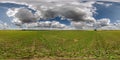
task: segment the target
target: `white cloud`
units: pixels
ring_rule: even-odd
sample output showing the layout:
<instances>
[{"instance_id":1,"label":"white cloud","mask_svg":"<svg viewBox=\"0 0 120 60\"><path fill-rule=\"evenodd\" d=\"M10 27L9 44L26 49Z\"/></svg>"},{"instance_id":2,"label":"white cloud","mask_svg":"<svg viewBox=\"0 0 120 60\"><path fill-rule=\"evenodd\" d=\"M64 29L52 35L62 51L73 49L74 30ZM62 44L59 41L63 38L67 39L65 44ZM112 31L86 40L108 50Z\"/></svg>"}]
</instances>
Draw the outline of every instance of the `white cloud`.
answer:
<instances>
[{"instance_id":1,"label":"white cloud","mask_svg":"<svg viewBox=\"0 0 120 60\"><path fill-rule=\"evenodd\" d=\"M7 23L3 22L0 20L0 29L8 29L9 25Z\"/></svg>"},{"instance_id":2,"label":"white cloud","mask_svg":"<svg viewBox=\"0 0 120 60\"><path fill-rule=\"evenodd\" d=\"M114 24L110 24L110 25L99 28L97 29L104 30L120 30L120 23L116 23Z\"/></svg>"},{"instance_id":3,"label":"white cloud","mask_svg":"<svg viewBox=\"0 0 120 60\"><path fill-rule=\"evenodd\" d=\"M17 18L14 18L11 22L18 26L22 26L22 22Z\"/></svg>"},{"instance_id":4,"label":"white cloud","mask_svg":"<svg viewBox=\"0 0 120 60\"><path fill-rule=\"evenodd\" d=\"M104 19L97 20L94 26L97 28L100 28L101 27L110 25L110 19L106 18L102 18Z\"/></svg>"},{"instance_id":5,"label":"white cloud","mask_svg":"<svg viewBox=\"0 0 120 60\"><path fill-rule=\"evenodd\" d=\"M43 28L44 29L45 28L54 29L52 28L61 29L67 29L65 28L69 27L64 24L62 24L57 21L43 21L39 22L35 23L37 22L35 22L27 24L24 25L27 26L29 28L36 28L34 27L42 29Z\"/></svg>"},{"instance_id":6,"label":"white cloud","mask_svg":"<svg viewBox=\"0 0 120 60\"><path fill-rule=\"evenodd\" d=\"M73 29L84 29L82 30L86 29L84 30L93 29L94 29L93 23L94 25L94 23L80 22L71 22L71 26L75 28Z\"/></svg>"},{"instance_id":7,"label":"white cloud","mask_svg":"<svg viewBox=\"0 0 120 60\"><path fill-rule=\"evenodd\" d=\"M120 22L112 23L109 22L109 19L105 21L104 22L105 25L101 27L100 27L97 29L104 30L120 30Z\"/></svg>"},{"instance_id":8,"label":"white cloud","mask_svg":"<svg viewBox=\"0 0 120 60\"><path fill-rule=\"evenodd\" d=\"M107 7L111 6L113 4L109 3L99 2L95 2L98 4L103 5Z\"/></svg>"},{"instance_id":9,"label":"white cloud","mask_svg":"<svg viewBox=\"0 0 120 60\"><path fill-rule=\"evenodd\" d=\"M94 22L80 22L82 21L78 22L71 22L71 26L72 26L76 29L88 29L86 30L91 29L97 28L97 29L101 28L102 29L104 27L112 25L110 23L110 19L106 18L98 20L97 21L93 23Z\"/></svg>"},{"instance_id":10,"label":"white cloud","mask_svg":"<svg viewBox=\"0 0 120 60\"><path fill-rule=\"evenodd\" d=\"M64 24L59 23L59 22L54 21L51 23L51 27L54 28L66 28L66 25Z\"/></svg>"},{"instance_id":11,"label":"white cloud","mask_svg":"<svg viewBox=\"0 0 120 60\"><path fill-rule=\"evenodd\" d=\"M102 30L119 30L120 28L119 28L115 26L105 26L97 29Z\"/></svg>"},{"instance_id":12,"label":"white cloud","mask_svg":"<svg viewBox=\"0 0 120 60\"><path fill-rule=\"evenodd\" d=\"M10 8L12 9L7 9L9 10L5 13L9 16L7 17L11 17L14 16L17 12L17 10Z\"/></svg>"}]
</instances>

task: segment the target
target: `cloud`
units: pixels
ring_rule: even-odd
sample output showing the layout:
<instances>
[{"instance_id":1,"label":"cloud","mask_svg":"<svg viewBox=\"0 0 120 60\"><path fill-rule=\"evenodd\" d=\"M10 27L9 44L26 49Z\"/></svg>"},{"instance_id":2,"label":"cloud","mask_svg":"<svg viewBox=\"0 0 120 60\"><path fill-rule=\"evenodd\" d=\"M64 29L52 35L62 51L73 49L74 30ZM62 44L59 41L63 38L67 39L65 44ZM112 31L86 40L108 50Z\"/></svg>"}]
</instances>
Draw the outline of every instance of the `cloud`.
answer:
<instances>
[{"instance_id":1,"label":"cloud","mask_svg":"<svg viewBox=\"0 0 120 60\"><path fill-rule=\"evenodd\" d=\"M39 22L35 23L36 22L27 24L24 25L27 26L29 28L36 28L34 27L39 28L50 28L48 29L52 28L51 29L55 28L60 29L64 29L68 27L64 24L62 24L57 21L43 21Z\"/></svg>"},{"instance_id":2,"label":"cloud","mask_svg":"<svg viewBox=\"0 0 120 60\"><path fill-rule=\"evenodd\" d=\"M93 25L96 21L94 17L93 18L93 14L94 14L96 9L94 8L92 4L96 3L94 2L83 2L85 3L81 2L83 3L76 1L74 2L67 2L59 3L61 2L56 2L52 3L54 2L51 3L51 2L45 5L44 4L39 7L35 8L39 10L39 11L43 11L41 13L43 18L47 19L56 17L57 16L61 16L62 18L66 18L71 21L71 26L73 26L69 28L73 28L78 29L86 28L84 29L91 27L89 28L94 28L92 27Z\"/></svg>"},{"instance_id":3,"label":"cloud","mask_svg":"<svg viewBox=\"0 0 120 60\"><path fill-rule=\"evenodd\" d=\"M7 14L9 17L13 17L13 20L12 21L15 25L20 26L25 23L34 23L32 22L39 23L35 21L39 20L41 18L46 19L44 18L48 19L53 18L59 16L61 16L63 18L67 18L67 19L72 21L75 22L95 22L95 20L93 16L93 14L95 11L94 7L91 5L95 2L87 2L83 3L76 1L74 2L67 2L63 3L57 2L52 3L54 2L49 2L49 3L45 5L45 4L39 6L39 8L37 5L37 8L32 7L32 6L30 7L35 9L34 10L38 11L34 13L32 13L29 9L25 8L21 7L23 8L14 8L8 9ZM57 21L56 25L54 24L55 22L51 25L54 25L51 27L58 27L58 24L59 25L60 25L59 27L63 26L64 26L63 24L61 25L58 23Z\"/></svg>"},{"instance_id":4,"label":"cloud","mask_svg":"<svg viewBox=\"0 0 120 60\"><path fill-rule=\"evenodd\" d=\"M81 22L71 22L71 26L75 29L83 29L87 30L90 29L94 29L94 25L93 27L94 23Z\"/></svg>"},{"instance_id":5,"label":"cloud","mask_svg":"<svg viewBox=\"0 0 120 60\"><path fill-rule=\"evenodd\" d=\"M96 1L107 1L116 2L120 2L120 0L93 0Z\"/></svg>"},{"instance_id":6,"label":"cloud","mask_svg":"<svg viewBox=\"0 0 120 60\"><path fill-rule=\"evenodd\" d=\"M42 12L43 18L53 18L57 16L60 16L64 18L67 18L73 21L85 21L94 22L95 20L93 17L93 13L95 12L94 9L93 5L92 7L93 2L79 3L81 2L77 3L79 2L75 3L74 1L74 4L70 4L69 2L69 4L67 3L63 4L65 3L60 4L62 3L58 4L60 3L54 4L54 6L51 5L47 6L45 5L44 7L43 5L41 6L45 8L39 10L43 11Z\"/></svg>"},{"instance_id":7,"label":"cloud","mask_svg":"<svg viewBox=\"0 0 120 60\"><path fill-rule=\"evenodd\" d=\"M14 18L11 22L17 26L22 26L22 22L17 18Z\"/></svg>"},{"instance_id":8,"label":"cloud","mask_svg":"<svg viewBox=\"0 0 120 60\"><path fill-rule=\"evenodd\" d=\"M109 24L112 24L110 23L110 19L106 18L101 19L97 20L92 16L96 13L95 10L96 12L96 8L92 5L96 2L92 1L86 2L81 2L77 0L52 0L46 1L48 0L43 1L43 0L41 1L37 0L33 2L30 3L29 1L25 0L23 1L29 4L27 4L28 7L32 9L36 11L36 12L33 13L32 11L27 8L22 7L18 8L12 8L8 9L7 14L8 16L13 18L12 22L16 25L18 26L22 26L24 24L26 27L31 28L36 28L34 27L41 28L50 28L67 29L94 29L95 27L99 29L110 29L110 27L114 26ZM61 16L63 18L68 18L66 19L70 20L71 25L70 26L66 26L66 25L61 23L58 21L47 21L41 22L43 21L38 22L37 20L39 20L41 18L45 20L46 19L54 18L58 16ZM106 4L105 5L106 6L110 6L110 4ZM99 3L97 4L103 4L104 6L104 4L103 3ZM117 26L114 27L117 28L118 28L118 24ZM15 0L15 1L19 2L16 0ZM24 0L20 1L21 2ZM32 1L34 0L30 0ZM35 4L36 3L38 4Z\"/></svg>"},{"instance_id":9,"label":"cloud","mask_svg":"<svg viewBox=\"0 0 120 60\"><path fill-rule=\"evenodd\" d=\"M119 30L120 28L119 28L116 26L105 26L97 29L102 30Z\"/></svg>"},{"instance_id":10,"label":"cloud","mask_svg":"<svg viewBox=\"0 0 120 60\"><path fill-rule=\"evenodd\" d=\"M95 26L96 26L98 30L120 30L120 22L112 23L110 23L110 19L106 18L98 20Z\"/></svg>"},{"instance_id":11,"label":"cloud","mask_svg":"<svg viewBox=\"0 0 120 60\"><path fill-rule=\"evenodd\" d=\"M92 23L94 22L83 22L85 21L81 22L82 21L78 22L71 22L71 26L75 28L73 29L87 29L85 30L94 29L96 28L97 29L107 26L110 26L111 25L110 20L111 19L106 18L102 18L104 19L96 20L96 22Z\"/></svg>"},{"instance_id":12,"label":"cloud","mask_svg":"<svg viewBox=\"0 0 120 60\"><path fill-rule=\"evenodd\" d=\"M108 3L100 2L95 2L98 4L103 5L107 7L108 7L112 5L112 3Z\"/></svg>"},{"instance_id":13,"label":"cloud","mask_svg":"<svg viewBox=\"0 0 120 60\"><path fill-rule=\"evenodd\" d=\"M104 27L105 26L109 26L110 24L110 19L106 18L102 18L104 19L97 20L94 26L97 28Z\"/></svg>"},{"instance_id":14,"label":"cloud","mask_svg":"<svg viewBox=\"0 0 120 60\"><path fill-rule=\"evenodd\" d=\"M8 29L9 25L7 23L3 22L0 20L0 29Z\"/></svg>"},{"instance_id":15,"label":"cloud","mask_svg":"<svg viewBox=\"0 0 120 60\"><path fill-rule=\"evenodd\" d=\"M36 13L34 14L29 10L26 8L11 8L10 10L9 8L6 14L10 17L14 17L13 18L12 22L18 25L26 23L29 23L37 21L37 19L41 18L37 16L40 15Z\"/></svg>"},{"instance_id":16,"label":"cloud","mask_svg":"<svg viewBox=\"0 0 120 60\"><path fill-rule=\"evenodd\" d=\"M103 30L120 30L120 23L111 23L110 25L101 27L102 28L98 28L98 29Z\"/></svg>"}]
</instances>

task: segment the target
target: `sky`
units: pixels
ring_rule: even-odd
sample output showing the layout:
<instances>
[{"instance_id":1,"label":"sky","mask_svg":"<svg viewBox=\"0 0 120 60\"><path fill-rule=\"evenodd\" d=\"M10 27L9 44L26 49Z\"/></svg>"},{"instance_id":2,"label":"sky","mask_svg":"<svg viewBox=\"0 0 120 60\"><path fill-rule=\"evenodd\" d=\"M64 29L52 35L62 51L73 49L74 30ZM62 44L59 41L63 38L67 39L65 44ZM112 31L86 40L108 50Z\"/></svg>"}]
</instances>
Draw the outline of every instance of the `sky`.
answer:
<instances>
[{"instance_id":1,"label":"sky","mask_svg":"<svg viewBox=\"0 0 120 60\"><path fill-rule=\"evenodd\" d=\"M71 29L80 30L78 29L83 30L100 29L107 30L115 30L113 29L119 30L120 28L120 11L119 13L120 7L119 8L120 2L120 0L0 0L0 29L20 29L24 28L31 29L63 29L67 30ZM87 1L88 2L83 2L83 1ZM108 2L105 2L106 1Z\"/></svg>"}]
</instances>

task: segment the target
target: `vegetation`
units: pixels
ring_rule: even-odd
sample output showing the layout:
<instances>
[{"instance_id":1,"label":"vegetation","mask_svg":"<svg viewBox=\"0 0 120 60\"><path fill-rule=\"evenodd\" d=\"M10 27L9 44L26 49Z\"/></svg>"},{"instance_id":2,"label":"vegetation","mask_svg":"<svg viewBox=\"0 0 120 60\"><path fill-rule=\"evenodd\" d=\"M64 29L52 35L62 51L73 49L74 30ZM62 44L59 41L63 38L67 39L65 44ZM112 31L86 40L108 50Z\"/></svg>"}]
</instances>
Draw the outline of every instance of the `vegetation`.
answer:
<instances>
[{"instance_id":1,"label":"vegetation","mask_svg":"<svg viewBox=\"0 0 120 60\"><path fill-rule=\"evenodd\" d=\"M16 31L10 30L12 31L2 31L1 29L0 34L0 59L33 59L38 58L36 59L46 58L45 60L49 59L48 58L54 60L56 59L56 60L61 58L66 59L64 58L73 59L71 58L79 60L82 59L92 60L92 59L96 60L100 59L109 60L116 59L114 60L120 59L120 31L81 31L77 30L71 31L73 30L65 31L56 30L48 31Z\"/></svg>"}]
</instances>

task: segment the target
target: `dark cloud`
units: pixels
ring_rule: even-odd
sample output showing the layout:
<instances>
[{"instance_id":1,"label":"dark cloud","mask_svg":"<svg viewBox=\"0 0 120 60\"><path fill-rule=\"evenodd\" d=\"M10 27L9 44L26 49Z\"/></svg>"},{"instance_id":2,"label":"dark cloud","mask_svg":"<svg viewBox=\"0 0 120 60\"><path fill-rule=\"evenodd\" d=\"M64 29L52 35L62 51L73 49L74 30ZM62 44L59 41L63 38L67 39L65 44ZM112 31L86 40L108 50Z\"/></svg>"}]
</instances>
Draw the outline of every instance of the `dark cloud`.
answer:
<instances>
[{"instance_id":1,"label":"dark cloud","mask_svg":"<svg viewBox=\"0 0 120 60\"><path fill-rule=\"evenodd\" d=\"M94 22L94 18L92 17L92 15L89 15L92 14L92 12L90 13L90 10L88 9L88 11L83 11L82 8L79 7L75 7L75 6L67 6L66 5L61 7L55 7L53 9L48 9L43 12L43 16L44 18L53 18L57 16L60 16L64 18L67 18L70 19L70 20L78 22L77 21L89 21L89 22ZM88 18L88 17L91 17L91 18ZM90 13L90 14L89 13ZM88 19L87 18L88 18Z\"/></svg>"},{"instance_id":2,"label":"dark cloud","mask_svg":"<svg viewBox=\"0 0 120 60\"><path fill-rule=\"evenodd\" d=\"M29 23L36 22L38 18L39 19L41 17L36 16L39 14L33 14L29 9L25 8L15 8L13 9L9 9L7 13L7 14L9 17L13 17L13 18L12 22L18 26L19 26L25 23Z\"/></svg>"}]
</instances>

